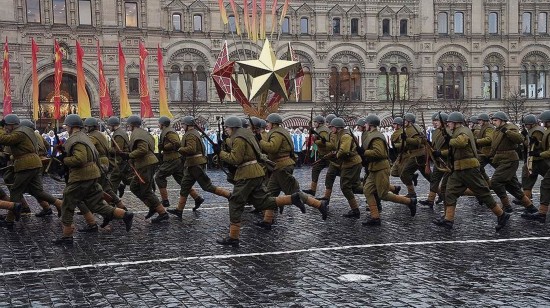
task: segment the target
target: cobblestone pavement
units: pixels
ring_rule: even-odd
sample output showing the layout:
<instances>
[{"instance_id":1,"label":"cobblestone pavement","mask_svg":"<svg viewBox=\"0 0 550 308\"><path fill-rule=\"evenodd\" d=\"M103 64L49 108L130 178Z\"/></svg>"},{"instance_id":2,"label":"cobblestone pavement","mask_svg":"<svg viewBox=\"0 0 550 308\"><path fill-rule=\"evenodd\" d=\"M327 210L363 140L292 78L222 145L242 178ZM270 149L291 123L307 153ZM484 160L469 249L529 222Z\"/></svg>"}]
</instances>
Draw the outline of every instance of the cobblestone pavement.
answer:
<instances>
[{"instance_id":1,"label":"cobblestone pavement","mask_svg":"<svg viewBox=\"0 0 550 308\"><path fill-rule=\"evenodd\" d=\"M434 211L420 208L416 217L411 218L406 207L384 202L381 227L368 228L360 225L366 215L363 195L361 220L341 218L348 208L336 184L328 220L323 222L317 210L309 208L305 215L293 207L286 208L283 214L278 216L273 231L263 231L252 224L261 217L245 213L241 239L241 247L237 249L218 246L214 240L228 233L227 203L221 198L203 192L206 201L197 213L186 208L182 222L172 217L168 223L153 225L143 219L147 209L127 190L122 200L137 213L132 230L127 234L122 223L114 222L112 231L102 231L97 234L77 234L74 247L54 247L49 242L61 233L61 224L56 216L43 219L32 216L23 218L14 231L0 230L1 259L0 272L0 306L67 306L211 307L215 306L256 307L289 306L293 307L338 306L370 306L375 307L398 306L505 306L522 307L550 305L550 262L548 258L550 238L547 225L521 220L517 206L508 227L499 233L494 232L496 220L489 210L477 204L476 198L464 197L459 200L455 227L451 232L432 226L431 220L440 215L442 207L437 205ZM295 171L302 187L309 187L310 169L306 167ZM227 186L223 172L210 171L214 183ZM63 187L45 177L48 190L60 193ZM422 178L417 189L421 198L427 194L428 183ZM178 186L171 182L170 198L173 205L177 202ZM39 211L35 201L27 196L34 212ZM538 206L538 185L533 197ZM81 216L75 220L81 227L84 223Z\"/></svg>"}]
</instances>

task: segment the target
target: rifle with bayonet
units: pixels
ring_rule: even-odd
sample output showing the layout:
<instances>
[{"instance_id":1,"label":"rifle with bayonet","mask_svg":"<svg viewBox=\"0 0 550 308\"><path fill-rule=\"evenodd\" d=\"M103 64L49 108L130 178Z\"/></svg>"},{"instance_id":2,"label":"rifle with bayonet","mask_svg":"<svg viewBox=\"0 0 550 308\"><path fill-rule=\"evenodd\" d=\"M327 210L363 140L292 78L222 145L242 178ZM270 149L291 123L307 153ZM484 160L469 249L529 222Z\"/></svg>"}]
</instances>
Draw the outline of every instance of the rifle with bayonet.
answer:
<instances>
[{"instance_id":1,"label":"rifle with bayonet","mask_svg":"<svg viewBox=\"0 0 550 308\"><path fill-rule=\"evenodd\" d=\"M145 181L133 164L128 159L128 166L130 167L140 183L144 185ZM123 153L123 151L115 140L114 139L112 143L113 143L117 149L116 150L117 153Z\"/></svg>"},{"instance_id":2,"label":"rifle with bayonet","mask_svg":"<svg viewBox=\"0 0 550 308\"><path fill-rule=\"evenodd\" d=\"M521 134L524 136L523 149L523 156L524 162L526 165L528 173L530 176L533 172L532 168L533 166L533 156L529 156L529 152L533 152L536 145L536 143L535 142L531 142L532 138L536 138L530 136L528 131L525 126L525 124L522 124L522 130ZM522 123L524 122L522 117Z\"/></svg>"}]
</instances>

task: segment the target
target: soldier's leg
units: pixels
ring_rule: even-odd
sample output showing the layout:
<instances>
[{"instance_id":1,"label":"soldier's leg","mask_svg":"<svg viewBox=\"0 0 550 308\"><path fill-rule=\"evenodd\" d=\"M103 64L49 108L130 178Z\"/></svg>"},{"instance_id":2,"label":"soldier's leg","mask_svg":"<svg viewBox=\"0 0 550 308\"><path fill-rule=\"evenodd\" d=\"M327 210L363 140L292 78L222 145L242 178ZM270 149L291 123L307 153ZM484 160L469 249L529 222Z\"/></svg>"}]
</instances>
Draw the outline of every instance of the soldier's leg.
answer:
<instances>
[{"instance_id":1,"label":"soldier's leg","mask_svg":"<svg viewBox=\"0 0 550 308\"><path fill-rule=\"evenodd\" d=\"M74 229L74 211L77 205L81 202L82 198L85 198L80 187L77 182L67 184L63 192L63 200L61 210L61 220L63 227L63 231L61 237L53 241L54 244L68 244L72 243L73 239Z\"/></svg>"},{"instance_id":2,"label":"soldier's leg","mask_svg":"<svg viewBox=\"0 0 550 308\"><path fill-rule=\"evenodd\" d=\"M370 212L370 217L361 224L371 226L380 225L380 216L377 205L377 202L374 195L377 194L375 181L376 173L378 172L370 172L365 181L365 184L363 188L363 191L367 201L367 206Z\"/></svg>"},{"instance_id":3,"label":"soldier's leg","mask_svg":"<svg viewBox=\"0 0 550 308\"><path fill-rule=\"evenodd\" d=\"M141 176L145 183L140 183L136 176L133 177L130 186L131 191L149 208L149 213L144 217L147 219L152 217L156 213L158 213L158 217L154 218L151 222L158 222L168 219L168 215L165 208L162 205L160 201L155 194L152 189L155 165L151 165L137 170Z\"/></svg>"},{"instance_id":4,"label":"soldier's leg","mask_svg":"<svg viewBox=\"0 0 550 308\"><path fill-rule=\"evenodd\" d=\"M312 178L310 186L310 189L303 190L304 192L312 195L315 196L317 189L317 184L321 173L323 169L328 167L329 163L326 159L322 159L312 167Z\"/></svg>"},{"instance_id":5,"label":"soldier's leg","mask_svg":"<svg viewBox=\"0 0 550 308\"><path fill-rule=\"evenodd\" d=\"M163 206L167 207L171 206L168 198L167 183L167 178L174 173L174 169L178 166L174 164L181 164L180 159L172 161L164 161L159 167L154 177L156 185L158 186L161 198L161 202Z\"/></svg>"},{"instance_id":6,"label":"soldier's leg","mask_svg":"<svg viewBox=\"0 0 550 308\"><path fill-rule=\"evenodd\" d=\"M508 169L508 164L502 163L495 166L495 170L490 180L491 185L490 187L501 201L503 209L508 212L512 211L511 203L508 197L506 189L506 185L510 172ZM517 169L513 171L515 173Z\"/></svg>"},{"instance_id":7,"label":"soldier's leg","mask_svg":"<svg viewBox=\"0 0 550 308\"><path fill-rule=\"evenodd\" d=\"M104 193L108 196L107 200L118 208L124 209L126 208L122 201L117 195L114 191L110 180L110 175L109 173L106 173L102 174L98 181L102 188Z\"/></svg>"},{"instance_id":8,"label":"soldier's leg","mask_svg":"<svg viewBox=\"0 0 550 308\"><path fill-rule=\"evenodd\" d=\"M193 185L195 184L196 180L192 174L190 168L186 167L184 170L181 182L180 183L180 194L177 207L173 209L168 210L169 213L175 215L181 219L182 217L183 211L186 205L187 199L189 195Z\"/></svg>"},{"instance_id":9,"label":"soldier's leg","mask_svg":"<svg viewBox=\"0 0 550 308\"><path fill-rule=\"evenodd\" d=\"M360 211L358 206L358 202L356 198L353 190L353 186L359 181L361 170L361 164L357 164L348 168L342 168L340 178L340 184L342 192L348 203L350 207L350 211L342 216L344 217L349 218L360 218Z\"/></svg>"},{"instance_id":10,"label":"soldier's leg","mask_svg":"<svg viewBox=\"0 0 550 308\"><path fill-rule=\"evenodd\" d=\"M373 179L376 191L382 200L384 200L405 205L409 208L412 217L416 216L417 206L417 199L414 197L409 197L405 196L397 195L390 191L389 177L390 177L390 169L385 169L376 172Z\"/></svg>"},{"instance_id":11,"label":"soldier's leg","mask_svg":"<svg viewBox=\"0 0 550 308\"><path fill-rule=\"evenodd\" d=\"M319 198L320 200L324 200L329 201L332 194L333 186L337 176L338 176L340 171L339 171L338 167L333 164L329 164L328 169L325 178L325 189L323 197Z\"/></svg>"},{"instance_id":12,"label":"soldier's leg","mask_svg":"<svg viewBox=\"0 0 550 308\"><path fill-rule=\"evenodd\" d=\"M415 187L414 189L413 180L413 175L418 168L418 167L414 158L415 157L412 157L408 158L404 158L401 162L402 165L401 168L400 178L402 182L406 185L408 193L406 194L409 196L416 196Z\"/></svg>"},{"instance_id":13,"label":"soldier's leg","mask_svg":"<svg viewBox=\"0 0 550 308\"><path fill-rule=\"evenodd\" d=\"M550 169L547 169L541 182L540 189L540 206L537 213L529 214L525 213L520 216L529 220L533 220L545 223L550 203Z\"/></svg>"},{"instance_id":14,"label":"soldier's leg","mask_svg":"<svg viewBox=\"0 0 550 308\"><path fill-rule=\"evenodd\" d=\"M231 195L230 191L221 187L214 186L205 171L205 165L189 167L190 172L204 191L207 191L222 197L227 198ZM189 187L189 192L193 188Z\"/></svg>"},{"instance_id":15,"label":"soldier's leg","mask_svg":"<svg viewBox=\"0 0 550 308\"><path fill-rule=\"evenodd\" d=\"M468 187L462 183L461 177L465 176L465 171L454 171L449 177L446 186L445 198L444 203L444 213L442 218L433 221L434 224L444 227L448 229L452 229L454 222L456 207L457 202L459 197L463 195L464 192Z\"/></svg>"},{"instance_id":16,"label":"soldier's leg","mask_svg":"<svg viewBox=\"0 0 550 308\"><path fill-rule=\"evenodd\" d=\"M103 191L101 186L98 181L94 180L87 181L81 182L82 191L86 196L83 201L86 206L93 212L99 214L104 217L103 227L109 224L112 219L123 219L126 226L126 230L129 231L132 223L133 217L133 213L125 211L120 208L114 208L108 205L103 199Z\"/></svg>"},{"instance_id":17,"label":"soldier's leg","mask_svg":"<svg viewBox=\"0 0 550 308\"><path fill-rule=\"evenodd\" d=\"M522 201L521 202L526 211L534 213L537 211L531 201L524 193L517 177L516 172L519 166L519 162L516 161L504 163L501 167L502 169L500 176L507 179L504 183L504 189L517 199ZM509 205L508 211L511 211L511 205Z\"/></svg>"},{"instance_id":18,"label":"soldier's leg","mask_svg":"<svg viewBox=\"0 0 550 308\"><path fill-rule=\"evenodd\" d=\"M439 170L434 166L433 170L431 174L430 183L430 188L428 196L426 200L423 200L419 202L421 204L429 207L432 208L435 203L435 199L437 195L439 192L439 186L444 174L443 172Z\"/></svg>"}]
</instances>

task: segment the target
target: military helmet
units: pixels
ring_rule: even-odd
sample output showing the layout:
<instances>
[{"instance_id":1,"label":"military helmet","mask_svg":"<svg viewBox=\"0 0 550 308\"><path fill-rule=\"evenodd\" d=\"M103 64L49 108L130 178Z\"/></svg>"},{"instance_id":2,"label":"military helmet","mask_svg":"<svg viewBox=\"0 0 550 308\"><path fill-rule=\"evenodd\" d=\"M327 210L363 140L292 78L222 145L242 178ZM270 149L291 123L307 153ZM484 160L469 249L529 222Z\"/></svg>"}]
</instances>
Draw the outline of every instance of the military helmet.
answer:
<instances>
[{"instance_id":1,"label":"military helmet","mask_svg":"<svg viewBox=\"0 0 550 308\"><path fill-rule=\"evenodd\" d=\"M4 117L5 124L6 123L8 125L18 125L20 124L20 120L17 115L13 114L9 114Z\"/></svg>"},{"instance_id":2,"label":"military helmet","mask_svg":"<svg viewBox=\"0 0 550 308\"><path fill-rule=\"evenodd\" d=\"M473 123L477 123L478 121L478 117L476 116L472 116L469 118L469 122Z\"/></svg>"},{"instance_id":3,"label":"military helmet","mask_svg":"<svg viewBox=\"0 0 550 308\"><path fill-rule=\"evenodd\" d=\"M342 118L336 117L331 122L331 126L339 128L344 128L345 126L345 122Z\"/></svg>"},{"instance_id":4,"label":"military helmet","mask_svg":"<svg viewBox=\"0 0 550 308\"><path fill-rule=\"evenodd\" d=\"M381 120L380 122L380 118L376 115L372 114L370 115L368 115L365 120L368 125L376 126L376 127L380 126Z\"/></svg>"},{"instance_id":5,"label":"military helmet","mask_svg":"<svg viewBox=\"0 0 550 308\"><path fill-rule=\"evenodd\" d=\"M263 129L265 129L267 125L267 123L264 119L260 119L260 123L259 127Z\"/></svg>"},{"instance_id":6,"label":"military helmet","mask_svg":"<svg viewBox=\"0 0 550 308\"><path fill-rule=\"evenodd\" d=\"M35 129L35 125L32 121L24 119L20 121L20 125L28 127L34 130Z\"/></svg>"},{"instance_id":7,"label":"military helmet","mask_svg":"<svg viewBox=\"0 0 550 308\"><path fill-rule=\"evenodd\" d=\"M411 123L415 123L416 118L414 114L410 113L406 113L404 116L404 120L409 122Z\"/></svg>"},{"instance_id":8,"label":"military helmet","mask_svg":"<svg viewBox=\"0 0 550 308\"><path fill-rule=\"evenodd\" d=\"M325 122L325 117L324 117L320 115L317 115L319 116L315 116L313 119L313 122L318 122L316 123L324 124Z\"/></svg>"},{"instance_id":9,"label":"military helmet","mask_svg":"<svg viewBox=\"0 0 550 308\"><path fill-rule=\"evenodd\" d=\"M158 121L159 123L160 124L166 127L170 126L171 121L170 120L168 117L164 116L161 116L163 117L160 117Z\"/></svg>"},{"instance_id":10,"label":"military helmet","mask_svg":"<svg viewBox=\"0 0 550 308\"><path fill-rule=\"evenodd\" d=\"M255 117L251 117L250 120L251 120L254 127L256 129L261 127L261 120L259 118Z\"/></svg>"},{"instance_id":11,"label":"military helmet","mask_svg":"<svg viewBox=\"0 0 550 308\"><path fill-rule=\"evenodd\" d=\"M356 125L359 126L364 126L367 122L366 123L366 118L360 118L356 121Z\"/></svg>"},{"instance_id":12,"label":"military helmet","mask_svg":"<svg viewBox=\"0 0 550 308\"><path fill-rule=\"evenodd\" d=\"M69 114L65 119L63 125L65 125L69 127L83 127L83 122L79 115L75 114Z\"/></svg>"},{"instance_id":13,"label":"military helmet","mask_svg":"<svg viewBox=\"0 0 550 308\"><path fill-rule=\"evenodd\" d=\"M503 111L498 111L492 115L491 119L498 119L504 121L508 121L509 119L506 113L502 112Z\"/></svg>"},{"instance_id":14,"label":"military helmet","mask_svg":"<svg viewBox=\"0 0 550 308\"><path fill-rule=\"evenodd\" d=\"M245 128L247 128L249 125L249 120L246 118L241 118L242 127Z\"/></svg>"},{"instance_id":15,"label":"military helmet","mask_svg":"<svg viewBox=\"0 0 550 308\"><path fill-rule=\"evenodd\" d=\"M139 116L135 115L132 115L127 118L126 123L128 125L136 126L137 127L141 126L142 122L141 118Z\"/></svg>"},{"instance_id":16,"label":"military helmet","mask_svg":"<svg viewBox=\"0 0 550 308\"><path fill-rule=\"evenodd\" d=\"M84 119L84 126L92 127L97 126L99 126L99 123L97 119L92 117L91 117Z\"/></svg>"},{"instance_id":17,"label":"military helmet","mask_svg":"<svg viewBox=\"0 0 550 308\"><path fill-rule=\"evenodd\" d=\"M478 120L486 121L490 121L489 115L485 113L481 113L483 114L480 114L476 117L478 117Z\"/></svg>"},{"instance_id":18,"label":"military helmet","mask_svg":"<svg viewBox=\"0 0 550 308\"><path fill-rule=\"evenodd\" d=\"M336 116L335 114L330 114L328 115L327 115L325 119L325 124L326 122L329 126L330 125L332 120L337 117Z\"/></svg>"},{"instance_id":19,"label":"military helmet","mask_svg":"<svg viewBox=\"0 0 550 308\"><path fill-rule=\"evenodd\" d=\"M392 124L403 125L403 118L399 117L398 117L394 118L394 119Z\"/></svg>"},{"instance_id":20,"label":"military helmet","mask_svg":"<svg viewBox=\"0 0 550 308\"><path fill-rule=\"evenodd\" d=\"M547 111L543 111L539 116L540 117L538 117L540 121L546 123L544 122L549 122L550 120L550 110L545 110Z\"/></svg>"},{"instance_id":21,"label":"military helmet","mask_svg":"<svg viewBox=\"0 0 550 308\"><path fill-rule=\"evenodd\" d=\"M523 124L529 125L533 125L537 124L537 119L535 115L531 114L524 116L522 120Z\"/></svg>"},{"instance_id":22,"label":"military helmet","mask_svg":"<svg viewBox=\"0 0 550 308\"><path fill-rule=\"evenodd\" d=\"M450 113L447 119L448 122L461 123L465 122L464 121L464 116L462 113L458 112L454 112Z\"/></svg>"},{"instance_id":23,"label":"military helmet","mask_svg":"<svg viewBox=\"0 0 550 308\"><path fill-rule=\"evenodd\" d=\"M241 128L242 126L242 122L240 118L232 116L232 117L227 118L224 123L225 128L226 127L233 128Z\"/></svg>"},{"instance_id":24,"label":"military helmet","mask_svg":"<svg viewBox=\"0 0 550 308\"><path fill-rule=\"evenodd\" d=\"M192 116L184 116L181 120L182 123L186 125L193 125L194 127L195 123L195 118Z\"/></svg>"},{"instance_id":25,"label":"military helmet","mask_svg":"<svg viewBox=\"0 0 550 308\"><path fill-rule=\"evenodd\" d=\"M110 126L116 126L120 125L120 119L118 117L112 116L107 120L107 124Z\"/></svg>"},{"instance_id":26,"label":"military helmet","mask_svg":"<svg viewBox=\"0 0 550 308\"><path fill-rule=\"evenodd\" d=\"M282 117L279 114L275 113L270 113L266 119L267 122L275 124L279 124L279 125L283 123Z\"/></svg>"},{"instance_id":27,"label":"military helmet","mask_svg":"<svg viewBox=\"0 0 550 308\"><path fill-rule=\"evenodd\" d=\"M432 121L440 121L447 122L448 118L448 114L444 112L439 112L432 115Z\"/></svg>"}]
</instances>

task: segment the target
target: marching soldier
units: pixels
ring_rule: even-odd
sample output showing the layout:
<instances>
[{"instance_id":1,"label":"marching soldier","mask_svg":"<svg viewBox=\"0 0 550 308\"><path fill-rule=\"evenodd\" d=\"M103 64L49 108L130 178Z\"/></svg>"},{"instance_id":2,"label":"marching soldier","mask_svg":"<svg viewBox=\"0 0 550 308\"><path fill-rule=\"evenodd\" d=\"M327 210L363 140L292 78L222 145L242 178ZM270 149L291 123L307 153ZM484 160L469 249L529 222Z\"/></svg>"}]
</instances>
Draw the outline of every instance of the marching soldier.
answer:
<instances>
[{"instance_id":1,"label":"marching soldier","mask_svg":"<svg viewBox=\"0 0 550 308\"><path fill-rule=\"evenodd\" d=\"M328 208L326 202L322 202L309 197L304 193L296 192L291 195L278 196L276 197L268 194L263 183L263 179L265 175L263 168L258 164L258 158L262 156L261 151L252 132L247 129L242 129L242 121L236 117L230 117L224 123L226 132L230 137L231 150L225 151L221 151L220 146L215 145L215 152L219 154L220 159L227 163L236 166L236 171L234 177L235 185L231 196L229 199L229 213L230 219L229 236L216 241L221 245L238 247L241 227L241 217L247 202L262 210L274 210L278 207L282 207L286 205L294 204L305 214L305 209L304 202L318 208L322 214L323 220L327 218ZM275 121L272 116L271 120Z\"/></svg>"},{"instance_id":2,"label":"marching soldier","mask_svg":"<svg viewBox=\"0 0 550 308\"><path fill-rule=\"evenodd\" d=\"M415 116L411 113L404 114L404 127L401 136L402 147L404 147L401 152L401 160L400 162L401 166L400 179L406 186L408 191L407 196L412 197L416 197L416 192L414 186L415 178L414 180L414 175L417 170L421 172L424 177L429 181L429 177L424 173L425 159L425 150L421 139L426 138L421 134L422 130L415 122Z\"/></svg>"},{"instance_id":3,"label":"marching soldier","mask_svg":"<svg viewBox=\"0 0 550 308\"><path fill-rule=\"evenodd\" d=\"M479 120L479 119L476 115L470 117L468 123L471 130L475 138L479 132L480 130L480 125L478 124Z\"/></svg>"},{"instance_id":4,"label":"marching soldier","mask_svg":"<svg viewBox=\"0 0 550 308\"><path fill-rule=\"evenodd\" d=\"M463 126L464 120L464 116L458 112L452 112L448 117L447 125L451 131L452 135L447 137L449 146L449 165L452 166L452 172L449 177L446 188L445 197L445 212L443 217L434 221L434 224L450 229L453 227L457 200L468 189L474 192L477 197L497 216L497 222L496 231L501 230L506 224L510 217L495 201L492 196L489 188L482 176L479 169L479 163L475 141L472 131L467 127Z\"/></svg>"},{"instance_id":5,"label":"marching soldier","mask_svg":"<svg viewBox=\"0 0 550 308\"><path fill-rule=\"evenodd\" d=\"M330 131L325 125L325 118L320 115L314 118L312 123L313 127L310 130L310 140L315 140L318 150L319 159L312 167L312 178L310 188L302 191L306 193L315 196L317 189L317 185L319 178L320 174L324 168L328 168L329 164L329 160L323 157L330 152L326 147L327 141L329 141L329 137Z\"/></svg>"},{"instance_id":6,"label":"marching soldier","mask_svg":"<svg viewBox=\"0 0 550 308\"><path fill-rule=\"evenodd\" d=\"M485 167L490 164L490 160L489 156L491 152L491 147L492 139L494 131L494 126L490 122L489 114L483 113L478 116L478 123L479 129L475 135L476 141L476 145L478 149L479 153L480 164L480 168L482 175L489 185L490 187L490 179L485 170Z\"/></svg>"},{"instance_id":7,"label":"marching soldier","mask_svg":"<svg viewBox=\"0 0 550 308\"><path fill-rule=\"evenodd\" d=\"M5 123L5 131L0 131L0 144L8 146L13 157L13 181L10 191L10 201L17 203L21 203L25 192L29 193L38 200L42 200L61 208L62 202L43 190L42 177L42 172L43 164L38 154L38 141L33 129L26 126L20 125L20 121L17 115L13 114L5 115L4 121ZM14 227L14 222L17 217L18 206L14 206L9 212L5 219L6 227L12 231Z\"/></svg>"},{"instance_id":8,"label":"marching soldier","mask_svg":"<svg viewBox=\"0 0 550 308\"><path fill-rule=\"evenodd\" d=\"M540 206L537 213L524 213L520 216L529 220L533 220L545 223L549 205L550 205L550 165L548 161L550 158L550 110L545 110L539 117L539 119L543 124L545 128L544 134L539 142L540 142L540 146L538 149L534 149L529 152L530 157L542 159L537 161L538 163L537 172L543 176L540 187ZM545 162L545 164L541 164L540 162ZM534 166L532 170L535 170Z\"/></svg>"},{"instance_id":9,"label":"marching soldier","mask_svg":"<svg viewBox=\"0 0 550 308\"><path fill-rule=\"evenodd\" d=\"M230 198L231 192L221 187L214 186L205 171L207 161L204 146L199 132L196 128L195 118L191 116L186 116L181 119L185 133L178 152L185 157L185 161L183 177L180 183L180 197L178 203L177 208L168 212L181 219L187 199L195 182L197 182L203 190L226 198Z\"/></svg>"},{"instance_id":10,"label":"marching soldier","mask_svg":"<svg viewBox=\"0 0 550 308\"><path fill-rule=\"evenodd\" d=\"M336 162L333 154L336 148L336 134L332 132L331 120L332 121L337 116L333 114L328 114L325 119L325 123L327 123L327 127L331 132L330 132L326 143L323 145L327 153L324 157L324 159L328 160L329 164L325 178L325 189L323 197L317 199L322 200L329 202L332 194L332 189L337 176L341 175L340 174L339 164Z\"/></svg>"},{"instance_id":11,"label":"marching soldier","mask_svg":"<svg viewBox=\"0 0 550 308\"><path fill-rule=\"evenodd\" d=\"M509 117L503 112L496 112L491 118L495 128L492 138L490 158L492 158L492 164L496 167L491 180L491 188L501 200L504 212L510 213L513 211L510 200L507 194L508 191L516 198L522 202L526 212L534 213L538 211L529 198L524 193L516 175L516 172L519 166L519 157L517 151L517 146L523 142L523 137L519 131L519 129L516 125L507 123Z\"/></svg>"},{"instance_id":12,"label":"marching soldier","mask_svg":"<svg viewBox=\"0 0 550 308\"><path fill-rule=\"evenodd\" d=\"M127 160L132 159L128 163L131 168L133 163L134 174L130 184L130 191L139 198L149 209L148 213L144 219L149 219L156 213L159 215L151 220L152 223L158 223L170 218L165 208L161 203L153 191L154 173L158 160L154 153L155 144L154 139L147 131L141 128L142 122L141 118L135 115L131 115L126 121L127 127L131 131L131 135L128 146L129 152L121 152L117 153L122 159Z\"/></svg>"},{"instance_id":13,"label":"marching soldier","mask_svg":"<svg viewBox=\"0 0 550 308\"><path fill-rule=\"evenodd\" d=\"M260 119L260 126L259 124L260 129L260 133L262 140L267 140L267 138L268 132L266 131L267 123L264 119Z\"/></svg>"},{"instance_id":14,"label":"marching soldier","mask_svg":"<svg viewBox=\"0 0 550 308\"><path fill-rule=\"evenodd\" d=\"M401 163L400 165L401 160L402 144L401 136L403 132L403 119L400 117L396 117L393 121L392 126L394 130L390 138L391 143L393 148L395 152L396 158L392 165L390 173L391 177L399 177L401 170Z\"/></svg>"},{"instance_id":15,"label":"marching soldier","mask_svg":"<svg viewBox=\"0 0 550 308\"><path fill-rule=\"evenodd\" d=\"M180 138L176 131L170 126L170 119L164 116L159 118L159 127L161 131L159 138L159 143L158 147L162 160L158 170L155 176L155 181L159 189L162 201L162 205L169 208L170 204L168 197L167 184L167 177L172 176L179 185L183 178L184 171L182 157L178 150L181 144ZM195 202L194 211L198 209L205 200L201 197L195 189L191 188L190 193Z\"/></svg>"},{"instance_id":16,"label":"marching soldier","mask_svg":"<svg viewBox=\"0 0 550 308\"><path fill-rule=\"evenodd\" d=\"M103 200L103 191L98 180L101 175L99 158L99 154L89 137L82 131L83 123L80 117L75 114L70 114L65 119L64 123L67 127L69 138L63 145L66 156L63 160L64 165L69 168L69 175L68 182L63 192L63 200L61 221L63 225L63 232L60 238L53 240L53 244L59 245L66 244L72 244L74 230L73 219L75 206L82 203L91 211L103 215L107 221L114 218L123 220L127 231L131 229L134 214L119 208L114 208L106 204Z\"/></svg>"},{"instance_id":17,"label":"marching soldier","mask_svg":"<svg viewBox=\"0 0 550 308\"><path fill-rule=\"evenodd\" d=\"M532 200L532 190L537 180L539 175L544 176L548 169L548 166L544 158L529 156L526 160L522 168L522 187L525 195ZM523 123L525 126L525 130L521 132L525 137L524 142L528 149L528 152L534 153L543 152L542 146L542 142L545 131L544 127L540 126L535 115L530 114L525 116L523 119ZM528 153L524 154L528 156Z\"/></svg>"},{"instance_id":18,"label":"marching soldier","mask_svg":"<svg viewBox=\"0 0 550 308\"><path fill-rule=\"evenodd\" d=\"M377 130L380 123L380 118L375 115L368 115L365 120L365 125L368 132L363 140L362 147L368 173L363 190L370 212L370 218L363 223L363 225L372 226L381 225L377 196L381 199L406 205L410 210L411 216L415 217L417 208L417 201L415 197L410 198L403 196L396 195L390 192L390 184L389 180L390 174L390 169L388 148L385 136Z\"/></svg>"},{"instance_id":19,"label":"marching soldier","mask_svg":"<svg viewBox=\"0 0 550 308\"><path fill-rule=\"evenodd\" d=\"M112 133L111 138L111 145L110 149L111 159L111 164L113 168L110 179L113 189L118 189L119 197L123 196L126 186L131 184L128 176L131 172L127 161L123 160L117 153L124 152L129 152L129 138L126 130L121 127L119 118L112 116L107 121L107 125L109 126Z\"/></svg>"}]
</instances>

